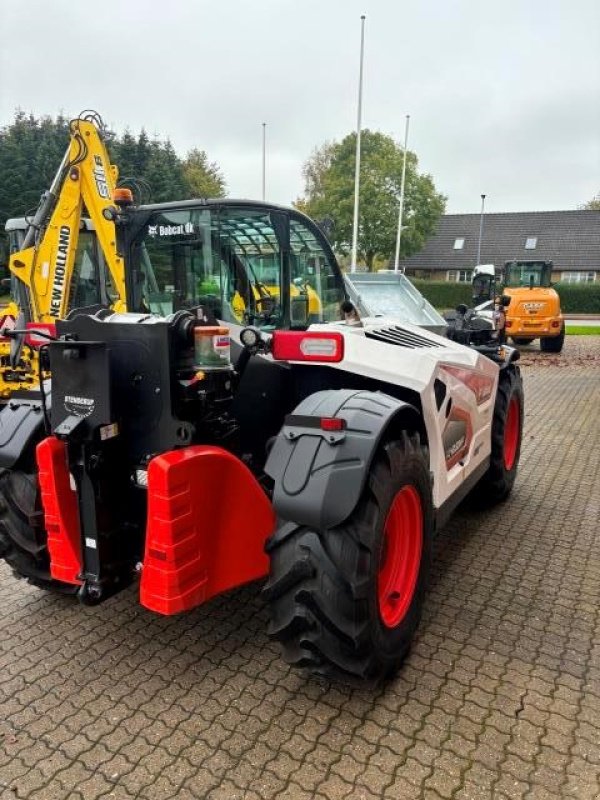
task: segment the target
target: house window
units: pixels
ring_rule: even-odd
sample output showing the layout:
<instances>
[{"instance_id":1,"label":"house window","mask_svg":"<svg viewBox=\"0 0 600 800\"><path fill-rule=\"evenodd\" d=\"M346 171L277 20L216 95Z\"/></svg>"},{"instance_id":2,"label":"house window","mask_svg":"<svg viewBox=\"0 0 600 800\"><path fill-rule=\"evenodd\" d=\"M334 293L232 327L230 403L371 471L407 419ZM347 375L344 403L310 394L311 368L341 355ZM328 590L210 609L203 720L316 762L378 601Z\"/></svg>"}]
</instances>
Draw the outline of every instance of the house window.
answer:
<instances>
[{"instance_id":1,"label":"house window","mask_svg":"<svg viewBox=\"0 0 600 800\"><path fill-rule=\"evenodd\" d=\"M538 238L534 236L530 236L532 237L527 237L525 244L525 249L532 250L536 248L537 244Z\"/></svg>"},{"instance_id":2,"label":"house window","mask_svg":"<svg viewBox=\"0 0 600 800\"><path fill-rule=\"evenodd\" d=\"M561 272L561 283L590 283L595 282L596 274L594 271L574 271L570 272Z\"/></svg>"},{"instance_id":3,"label":"house window","mask_svg":"<svg viewBox=\"0 0 600 800\"><path fill-rule=\"evenodd\" d=\"M447 270L447 280L453 282L470 282L472 275L472 270L468 269L463 269L459 270Z\"/></svg>"},{"instance_id":4,"label":"house window","mask_svg":"<svg viewBox=\"0 0 600 800\"><path fill-rule=\"evenodd\" d=\"M465 238L463 237L457 237L454 242L453 249L458 250L462 250L464 246Z\"/></svg>"}]
</instances>

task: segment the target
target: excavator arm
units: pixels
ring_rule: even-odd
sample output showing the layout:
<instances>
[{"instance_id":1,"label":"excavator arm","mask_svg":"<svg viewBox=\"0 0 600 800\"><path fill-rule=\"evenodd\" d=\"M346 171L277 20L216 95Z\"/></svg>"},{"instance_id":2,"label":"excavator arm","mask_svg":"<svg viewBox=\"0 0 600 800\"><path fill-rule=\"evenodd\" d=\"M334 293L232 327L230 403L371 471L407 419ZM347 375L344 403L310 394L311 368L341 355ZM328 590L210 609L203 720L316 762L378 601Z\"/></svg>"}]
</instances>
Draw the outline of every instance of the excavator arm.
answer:
<instances>
[{"instance_id":1,"label":"excavator arm","mask_svg":"<svg viewBox=\"0 0 600 800\"><path fill-rule=\"evenodd\" d=\"M114 311L126 311L124 261L117 251L113 200L118 174L116 166L111 165L104 141L101 121L95 113L73 120L70 124L71 141L51 187L45 194L26 234L23 249L12 254L9 264L10 271L20 281L19 304L24 322L53 323L67 315L72 290L75 260L84 207L94 226L98 242L105 259L117 297L113 304Z\"/></svg>"}]
</instances>

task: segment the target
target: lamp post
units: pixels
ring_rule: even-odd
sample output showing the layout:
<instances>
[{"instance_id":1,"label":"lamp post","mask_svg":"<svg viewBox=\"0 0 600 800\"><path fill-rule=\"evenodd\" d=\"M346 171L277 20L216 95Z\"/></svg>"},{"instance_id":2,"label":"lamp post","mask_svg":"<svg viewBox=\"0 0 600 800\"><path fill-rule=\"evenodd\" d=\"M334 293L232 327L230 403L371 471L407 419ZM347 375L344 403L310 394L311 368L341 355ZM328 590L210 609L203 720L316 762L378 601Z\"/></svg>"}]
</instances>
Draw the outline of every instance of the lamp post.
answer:
<instances>
[{"instance_id":1,"label":"lamp post","mask_svg":"<svg viewBox=\"0 0 600 800\"><path fill-rule=\"evenodd\" d=\"M266 124L264 121L262 124L262 199L264 203L266 194Z\"/></svg>"},{"instance_id":2,"label":"lamp post","mask_svg":"<svg viewBox=\"0 0 600 800\"><path fill-rule=\"evenodd\" d=\"M394 272L398 273L399 267L400 248L402 227L404 202L407 155L407 149L409 125L410 115L406 115L406 120L404 146L403 166L402 171L400 201L398 227L396 245L394 267Z\"/></svg>"},{"instance_id":3,"label":"lamp post","mask_svg":"<svg viewBox=\"0 0 600 800\"><path fill-rule=\"evenodd\" d=\"M351 271L353 274L356 270L359 208L360 161L361 157L362 92L363 78L364 42L364 33L365 15L361 15L361 37L360 56L359 79L357 123L355 175L354 210L351 261Z\"/></svg>"},{"instance_id":4,"label":"lamp post","mask_svg":"<svg viewBox=\"0 0 600 800\"><path fill-rule=\"evenodd\" d=\"M483 232L485 200L486 196L485 194L481 194L481 205L480 220L479 235L477 253L477 257L476 266L480 265L481 259L481 249Z\"/></svg>"}]
</instances>

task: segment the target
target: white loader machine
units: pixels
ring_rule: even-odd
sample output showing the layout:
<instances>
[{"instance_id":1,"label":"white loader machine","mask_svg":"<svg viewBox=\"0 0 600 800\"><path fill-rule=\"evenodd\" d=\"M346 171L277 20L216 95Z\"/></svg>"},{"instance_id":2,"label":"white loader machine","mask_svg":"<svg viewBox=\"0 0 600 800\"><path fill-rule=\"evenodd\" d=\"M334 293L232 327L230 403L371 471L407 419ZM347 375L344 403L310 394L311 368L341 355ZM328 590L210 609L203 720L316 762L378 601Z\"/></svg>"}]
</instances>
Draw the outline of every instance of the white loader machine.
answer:
<instances>
[{"instance_id":1,"label":"white loader machine","mask_svg":"<svg viewBox=\"0 0 600 800\"><path fill-rule=\"evenodd\" d=\"M57 339L46 346L53 385L15 397L0 413L0 466L13 473L13 484L28 488L19 497L0 497L0 551L18 574L47 589L73 592L86 604L96 604L138 579L141 605L163 615L184 612L238 585L266 577L264 596L271 613L269 634L280 642L286 661L328 678L375 682L395 672L406 654L421 615L434 534L470 492L484 505L503 501L512 490L519 460L523 415L523 393L516 350L499 343L492 330L471 330L465 320L450 332L454 340L397 319L361 318L350 299L336 258L318 226L298 211L263 203L217 199L114 209L118 248L127 265L127 313L84 309L57 323ZM268 284L255 277L271 265Z\"/></svg>"}]
</instances>

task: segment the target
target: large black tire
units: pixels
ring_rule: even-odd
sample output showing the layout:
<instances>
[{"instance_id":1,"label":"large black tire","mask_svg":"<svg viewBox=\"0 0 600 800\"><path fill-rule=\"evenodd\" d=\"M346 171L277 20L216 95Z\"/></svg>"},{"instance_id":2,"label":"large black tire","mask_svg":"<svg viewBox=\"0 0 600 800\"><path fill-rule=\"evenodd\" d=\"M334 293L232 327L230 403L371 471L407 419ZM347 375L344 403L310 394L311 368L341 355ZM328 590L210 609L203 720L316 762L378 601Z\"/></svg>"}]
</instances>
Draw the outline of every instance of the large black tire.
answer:
<instances>
[{"instance_id":1,"label":"large black tire","mask_svg":"<svg viewBox=\"0 0 600 800\"><path fill-rule=\"evenodd\" d=\"M565 328L564 323L559 334L557 337L547 337L541 338L540 343L541 351L551 353L559 353L563 350L565 335Z\"/></svg>"},{"instance_id":2,"label":"large black tire","mask_svg":"<svg viewBox=\"0 0 600 800\"><path fill-rule=\"evenodd\" d=\"M371 466L363 493L354 512L343 524L328 530L316 530L290 523L280 528L266 545L271 561L269 581L264 591L271 613L269 635L280 642L287 662L322 677L351 683L366 682L372 685L394 673L407 654L421 615L431 555L433 512L428 458L422 448L418 435L404 435L402 440L382 445ZM412 576L396 591L390 591L389 575L398 576L398 563ZM408 540L420 526L418 547L402 551L388 542ZM407 514L402 514L403 502L411 503ZM404 561L397 559L400 552L409 553ZM393 617L396 611L403 613L397 621ZM384 622L383 613L388 613L388 624ZM389 519L403 521L386 524ZM420 505L420 521L416 511Z\"/></svg>"},{"instance_id":3,"label":"large black tire","mask_svg":"<svg viewBox=\"0 0 600 800\"><path fill-rule=\"evenodd\" d=\"M518 346L520 345L522 346L531 344L534 340L534 338L518 337L512 337L512 340L514 344Z\"/></svg>"},{"instance_id":4,"label":"large black tire","mask_svg":"<svg viewBox=\"0 0 600 800\"><path fill-rule=\"evenodd\" d=\"M57 581L51 578L47 542L47 534L44 527L39 488L36 475L19 471L5 470L0 476L0 555L11 567L17 576L26 579L37 587L66 594L73 594L78 590L78 586Z\"/></svg>"},{"instance_id":5,"label":"large black tire","mask_svg":"<svg viewBox=\"0 0 600 800\"><path fill-rule=\"evenodd\" d=\"M492 427L492 442L489 468L470 495L478 507L489 507L505 500L511 492L516 476L520 455L524 414L524 400L522 379L518 366L512 365L500 371L498 390L495 403Z\"/></svg>"}]
</instances>

